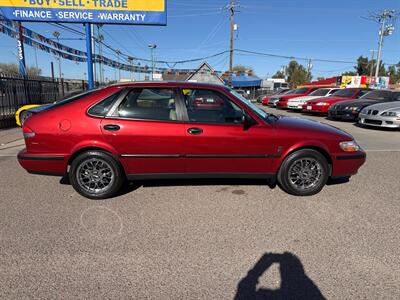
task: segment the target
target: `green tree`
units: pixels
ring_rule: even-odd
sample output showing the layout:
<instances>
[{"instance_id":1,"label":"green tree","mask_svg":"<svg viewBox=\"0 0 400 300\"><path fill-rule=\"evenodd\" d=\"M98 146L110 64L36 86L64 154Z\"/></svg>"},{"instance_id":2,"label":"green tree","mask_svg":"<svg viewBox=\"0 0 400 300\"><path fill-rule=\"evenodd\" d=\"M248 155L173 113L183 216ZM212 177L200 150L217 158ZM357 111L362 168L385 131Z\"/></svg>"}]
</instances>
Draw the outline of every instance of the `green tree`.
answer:
<instances>
[{"instance_id":1,"label":"green tree","mask_svg":"<svg viewBox=\"0 0 400 300\"><path fill-rule=\"evenodd\" d=\"M400 82L400 61L398 64L394 65L388 67L388 71L390 78L390 83L392 84L396 84Z\"/></svg>"},{"instance_id":2,"label":"green tree","mask_svg":"<svg viewBox=\"0 0 400 300\"><path fill-rule=\"evenodd\" d=\"M284 79L286 77L284 72L280 70L281 71L277 71L272 77L274 79Z\"/></svg>"},{"instance_id":3,"label":"green tree","mask_svg":"<svg viewBox=\"0 0 400 300\"><path fill-rule=\"evenodd\" d=\"M357 72L353 71L347 71L343 73L342 72L342 76L357 76L358 75Z\"/></svg>"},{"instance_id":4,"label":"green tree","mask_svg":"<svg viewBox=\"0 0 400 300\"><path fill-rule=\"evenodd\" d=\"M357 60L357 64L354 68L356 72L355 73L354 75L352 74L348 74L351 75L356 76L356 75L363 76L363 75L370 76L371 74L371 67L372 69L372 75L375 76L376 66L377 61L375 60L370 60L366 57L360 56ZM387 73L384 62L381 61L380 64L379 72L379 76L386 76Z\"/></svg>"},{"instance_id":5,"label":"green tree","mask_svg":"<svg viewBox=\"0 0 400 300\"><path fill-rule=\"evenodd\" d=\"M308 73L305 67L297 62L296 60L291 60L293 61L290 61L286 69L287 80L291 87L295 87L299 85L303 84L311 80L310 76L311 77Z\"/></svg>"}]
</instances>

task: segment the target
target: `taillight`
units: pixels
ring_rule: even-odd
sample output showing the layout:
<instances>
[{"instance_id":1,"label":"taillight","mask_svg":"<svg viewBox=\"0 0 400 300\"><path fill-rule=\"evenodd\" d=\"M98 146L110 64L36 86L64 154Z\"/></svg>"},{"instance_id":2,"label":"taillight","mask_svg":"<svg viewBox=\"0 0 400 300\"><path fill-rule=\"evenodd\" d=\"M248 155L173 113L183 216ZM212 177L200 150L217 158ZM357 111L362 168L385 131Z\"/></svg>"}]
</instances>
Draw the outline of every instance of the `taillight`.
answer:
<instances>
[{"instance_id":1,"label":"taillight","mask_svg":"<svg viewBox=\"0 0 400 300\"><path fill-rule=\"evenodd\" d=\"M32 131L29 127L25 126L23 126L23 134L24 138L31 138L35 137L35 132Z\"/></svg>"}]
</instances>

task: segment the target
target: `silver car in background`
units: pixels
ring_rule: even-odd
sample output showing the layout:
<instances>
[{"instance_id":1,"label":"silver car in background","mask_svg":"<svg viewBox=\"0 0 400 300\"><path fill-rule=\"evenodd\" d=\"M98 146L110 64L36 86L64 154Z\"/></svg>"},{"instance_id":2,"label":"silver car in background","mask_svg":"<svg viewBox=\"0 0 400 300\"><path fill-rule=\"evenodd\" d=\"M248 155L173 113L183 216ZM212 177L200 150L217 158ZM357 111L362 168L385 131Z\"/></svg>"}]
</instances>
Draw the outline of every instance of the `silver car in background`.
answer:
<instances>
[{"instance_id":1,"label":"silver car in background","mask_svg":"<svg viewBox=\"0 0 400 300\"><path fill-rule=\"evenodd\" d=\"M363 125L380 127L391 128L400 128L400 101L396 101L394 102L390 102L372 105L365 108L360 112L358 122Z\"/></svg>"},{"instance_id":2,"label":"silver car in background","mask_svg":"<svg viewBox=\"0 0 400 300\"><path fill-rule=\"evenodd\" d=\"M276 107L278 101L281 96L289 94L295 90L291 89L289 90L287 90L281 93L279 93L270 97L268 102L268 106L275 107Z\"/></svg>"}]
</instances>

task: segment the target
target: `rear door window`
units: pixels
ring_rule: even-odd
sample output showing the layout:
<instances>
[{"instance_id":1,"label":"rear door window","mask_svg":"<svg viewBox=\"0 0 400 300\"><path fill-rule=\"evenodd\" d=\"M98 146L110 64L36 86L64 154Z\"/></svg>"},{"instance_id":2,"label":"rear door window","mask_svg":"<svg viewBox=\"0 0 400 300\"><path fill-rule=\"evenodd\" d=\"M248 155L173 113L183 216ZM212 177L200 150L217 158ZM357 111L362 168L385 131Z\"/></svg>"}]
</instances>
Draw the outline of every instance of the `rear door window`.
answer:
<instances>
[{"instance_id":1,"label":"rear door window","mask_svg":"<svg viewBox=\"0 0 400 300\"><path fill-rule=\"evenodd\" d=\"M117 109L117 116L123 118L146 120L175 121L177 120L175 92L171 89L157 88L145 88L141 89L133 89L129 91Z\"/></svg>"}]
</instances>

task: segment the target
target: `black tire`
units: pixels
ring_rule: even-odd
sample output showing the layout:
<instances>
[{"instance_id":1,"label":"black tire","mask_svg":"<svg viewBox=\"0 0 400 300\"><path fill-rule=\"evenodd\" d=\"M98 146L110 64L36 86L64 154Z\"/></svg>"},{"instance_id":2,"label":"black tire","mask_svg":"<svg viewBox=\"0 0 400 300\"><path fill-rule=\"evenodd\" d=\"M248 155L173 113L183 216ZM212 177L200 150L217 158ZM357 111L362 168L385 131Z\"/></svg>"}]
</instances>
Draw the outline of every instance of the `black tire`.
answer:
<instances>
[{"instance_id":1,"label":"black tire","mask_svg":"<svg viewBox=\"0 0 400 300\"><path fill-rule=\"evenodd\" d=\"M286 157L282 164L278 173L277 179L280 186L287 193L298 196L310 196L319 193L325 185L330 175L330 167L325 157L318 151L310 149L303 149L293 153ZM307 164L309 164L307 168Z\"/></svg>"},{"instance_id":2,"label":"black tire","mask_svg":"<svg viewBox=\"0 0 400 300\"><path fill-rule=\"evenodd\" d=\"M88 198L97 200L109 198L116 195L125 181L125 175L119 162L109 153L101 151L94 150L82 153L72 161L69 173L69 179L74 189L81 195Z\"/></svg>"}]
</instances>

